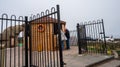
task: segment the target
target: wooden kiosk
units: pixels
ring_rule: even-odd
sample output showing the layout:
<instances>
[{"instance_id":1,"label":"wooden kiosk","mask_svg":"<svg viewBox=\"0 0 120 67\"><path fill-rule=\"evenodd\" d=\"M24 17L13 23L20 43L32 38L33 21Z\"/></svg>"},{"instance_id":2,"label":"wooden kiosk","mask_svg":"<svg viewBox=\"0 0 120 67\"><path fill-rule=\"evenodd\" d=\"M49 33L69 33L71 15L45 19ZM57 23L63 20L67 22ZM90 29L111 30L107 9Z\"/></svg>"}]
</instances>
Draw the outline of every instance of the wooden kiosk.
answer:
<instances>
[{"instance_id":1,"label":"wooden kiosk","mask_svg":"<svg viewBox=\"0 0 120 67\"><path fill-rule=\"evenodd\" d=\"M55 32L57 31L56 27L57 29L56 22L57 24L57 20L53 18L47 17L45 17L41 19L37 19L31 22L32 23L31 26L31 37L32 51L47 51L56 50L57 48L57 42L58 38L57 40L57 34ZM66 22L62 21L60 21L62 29L63 29L64 31L65 27Z\"/></svg>"}]
</instances>

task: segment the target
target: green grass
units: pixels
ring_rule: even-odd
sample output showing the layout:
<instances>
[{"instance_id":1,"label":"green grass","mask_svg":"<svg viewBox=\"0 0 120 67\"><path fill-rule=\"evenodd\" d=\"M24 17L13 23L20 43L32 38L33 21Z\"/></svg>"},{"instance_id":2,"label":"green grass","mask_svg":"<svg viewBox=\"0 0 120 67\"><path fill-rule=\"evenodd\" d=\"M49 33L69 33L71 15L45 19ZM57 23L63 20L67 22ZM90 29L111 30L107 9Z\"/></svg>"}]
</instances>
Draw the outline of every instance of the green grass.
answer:
<instances>
[{"instance_id":1,"label":"green grass","mask_svg":"<svg viewBox=\"0 0 120 67\"><path fill-rule=\"evenodd\" d=\"M105 50L105 45L103 43L97 42L89 42L87 45L87 47L88 51L95 52L101 52L104 48ZM106 44L107 49L107 53L110 54L112 54L112 50L118 50L119 55L120 53L120 42L116 43L111 42L110 44L110 42Z\"/></svg>"}]
</instances>

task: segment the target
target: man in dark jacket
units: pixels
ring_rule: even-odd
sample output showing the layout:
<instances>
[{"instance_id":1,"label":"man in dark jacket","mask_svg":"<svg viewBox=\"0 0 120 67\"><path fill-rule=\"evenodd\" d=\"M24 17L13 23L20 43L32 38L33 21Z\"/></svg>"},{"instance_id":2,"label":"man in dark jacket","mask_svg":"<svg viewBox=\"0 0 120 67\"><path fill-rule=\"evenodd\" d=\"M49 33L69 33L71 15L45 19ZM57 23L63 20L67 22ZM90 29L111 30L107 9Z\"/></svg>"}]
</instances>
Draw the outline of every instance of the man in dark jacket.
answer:
<instances>
[{"instance_id":1,"label":"man in dark jacket","mask_svg":"<svg viewBox=\"0 0 120 67\"><path fill-rule=\"evenodd\" d=\"M70 33L68 29L65 29L65 34L67 38L66 43L66 49L70 49L69 41L70 37Z\"/></svg>"}]
</instances>

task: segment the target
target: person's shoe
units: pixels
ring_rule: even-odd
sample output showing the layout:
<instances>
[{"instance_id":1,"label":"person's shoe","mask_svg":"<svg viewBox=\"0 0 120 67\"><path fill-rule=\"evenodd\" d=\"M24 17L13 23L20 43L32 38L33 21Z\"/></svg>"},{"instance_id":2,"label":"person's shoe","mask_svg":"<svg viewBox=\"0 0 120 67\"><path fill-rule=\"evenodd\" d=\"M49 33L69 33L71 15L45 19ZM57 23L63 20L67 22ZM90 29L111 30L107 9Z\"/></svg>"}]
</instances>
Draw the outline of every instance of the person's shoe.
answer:
<instances>
[{"instance_id":1,"label":"person's shoe","mask_svg":"<svg viewBox=\"0 0 120 67\"><path fill-rule=\"evenodd\" d=\"M63 62L63 65L65 65L67 64Z\"/></svg>"}]
</instances>

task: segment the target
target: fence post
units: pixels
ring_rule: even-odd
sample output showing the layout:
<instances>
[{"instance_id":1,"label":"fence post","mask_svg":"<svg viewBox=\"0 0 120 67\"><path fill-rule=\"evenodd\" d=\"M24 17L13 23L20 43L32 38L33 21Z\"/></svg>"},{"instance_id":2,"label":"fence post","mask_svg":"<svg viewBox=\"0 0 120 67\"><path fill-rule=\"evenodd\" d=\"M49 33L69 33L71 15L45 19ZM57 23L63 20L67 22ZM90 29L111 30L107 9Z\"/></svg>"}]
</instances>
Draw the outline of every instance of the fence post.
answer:
<instances>
[{"instance_id":1,"label":"fence post","mask_svg":"<svg viewBox=\"0 0 120 67\"><path fill-rule=\"evenodd\" d=\"M59 51L60 57L60 67L64 67L63 62L63 57L61 44L61 32L60 19L60 12L59 8L60 10L59 5L57 5L57 16L58 22L57 20L58 24L58 33L59 45L59 49L60 53Z\"/></svg>"},{"instance_id":2,"label":"fence post","mask_svg":"<svg viewBox=\"0 0 120 67\"><path fill-rule=\"evenodd\" d=\"M28 37L29 35L28 30L29 32L28 25L28 18L29 17L25 16L25 67L28 67Z\"/></svg>"},{"instance_id":3,"label":"fence post","mask_svg":"<svg viewBox=\"0 0 120 67\"><path fill-rule=\"evenodd\" d=\"M104 50L107 55L107 48L105 35L105 31L103 19L102 20L102 24L103 30L104 42L104 46L105 46Z\"/></svg>"},{"instance_id":4,"label":"fence post","mask_svg":"<svg viewBox=\"0 0 120 67\"><path fill-rule=\"evenodd\" d=\"M80 37L80 27L79 29L80 26L78 22L77 24L77 31L78 43L77 41L78 45L78 53L81 54L82 54L81 46Z\"/></svg>"}]
</instances>

